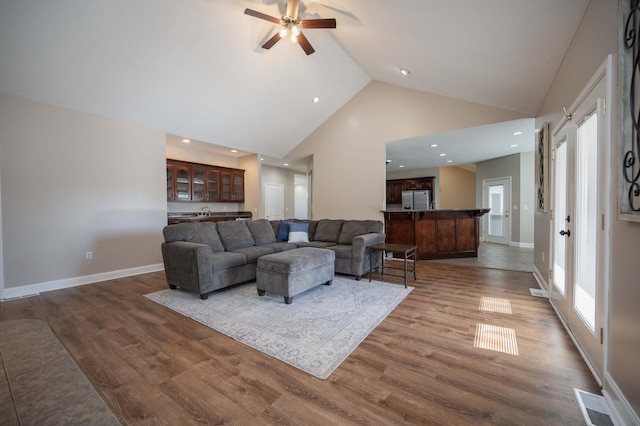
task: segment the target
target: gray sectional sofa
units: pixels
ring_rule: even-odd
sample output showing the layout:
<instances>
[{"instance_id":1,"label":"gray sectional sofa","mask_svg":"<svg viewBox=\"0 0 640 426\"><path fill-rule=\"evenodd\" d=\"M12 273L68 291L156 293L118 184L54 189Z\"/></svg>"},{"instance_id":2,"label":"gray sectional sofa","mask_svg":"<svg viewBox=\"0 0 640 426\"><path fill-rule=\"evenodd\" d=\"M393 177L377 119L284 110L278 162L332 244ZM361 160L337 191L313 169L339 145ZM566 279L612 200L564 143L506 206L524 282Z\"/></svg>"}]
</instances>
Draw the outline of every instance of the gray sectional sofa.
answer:
<instances>
[{"instance_id":1,"label":"gray sectional sofa","mask_svg":"<svg viewBox=\"0 0 640 426\"><path fill-rule=\"evenodd\" d=\"M314 247L332 250L335 254L335 272L354 276L358 281L370 268L370 246L384 242L383 222L373 220L343 220L325 219L317 221L270 221L266 219L250 221L233 221L181 223L167 226L163 229L164 241L161 247L166 277L170 288L180 287L197 293L202 299L206 299L210 292L239 283L256 279L257 259L264 255L294 249L300 247ZM281 225L295 227L296 233L307 229L305 237L294 242L288 242L288 232L281 233ZM287 241L279 240L277 236L287 237ZM374 267L379 264L380 260L374 262Z\"/></svg>"}]
</instances>

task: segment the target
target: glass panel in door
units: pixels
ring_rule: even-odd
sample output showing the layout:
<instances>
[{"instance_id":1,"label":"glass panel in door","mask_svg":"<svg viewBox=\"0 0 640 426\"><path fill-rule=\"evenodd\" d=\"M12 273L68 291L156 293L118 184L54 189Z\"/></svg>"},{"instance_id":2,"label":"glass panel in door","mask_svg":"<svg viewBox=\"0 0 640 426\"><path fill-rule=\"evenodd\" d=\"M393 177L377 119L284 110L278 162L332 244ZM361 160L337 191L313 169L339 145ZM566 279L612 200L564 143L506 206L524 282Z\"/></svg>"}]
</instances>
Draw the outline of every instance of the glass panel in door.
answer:
<instances>
[{"instance_id":1,"label":"glass panel in door","mask_svg":"<svg viewBox=\"0 0 640 426\"><path fill-rule=\"evenodd\" d=\"M491 210L489 214L489 224L488 235L495 237L504 237L505 233L504 197L504 184L489 185L489 207Z\"/></svg>"},{"instance_id":2,"label":"glass panel in door","mask_svg":"<svg viewBox=\"0 0 640 426\"><path fill-rule=\"evenodd\" d=\"M553 228L554 244L552 274L552 279L553 285L561 295L565 296L566 290L566 272L567 254L566 239L562 233L566 233L565 226L568 218L567 209L567 144L565 139L556 147L554 165L554 215Z\"/></svg>"},{"instance_id":3,"label":"glass panel in door","mask_svg":"<svg viewBox=\"0 0 640 426\"><path fill-rule=\"evenodd\" d=\"M576 184L575 251L574 302L574 307L591 331L595 331L595 308L597 269L597 239L598 221L597 190L598 186L597 141L597 114L594 113L578 126L578 142L576 148Z\"/></svg>"}]
</instances>

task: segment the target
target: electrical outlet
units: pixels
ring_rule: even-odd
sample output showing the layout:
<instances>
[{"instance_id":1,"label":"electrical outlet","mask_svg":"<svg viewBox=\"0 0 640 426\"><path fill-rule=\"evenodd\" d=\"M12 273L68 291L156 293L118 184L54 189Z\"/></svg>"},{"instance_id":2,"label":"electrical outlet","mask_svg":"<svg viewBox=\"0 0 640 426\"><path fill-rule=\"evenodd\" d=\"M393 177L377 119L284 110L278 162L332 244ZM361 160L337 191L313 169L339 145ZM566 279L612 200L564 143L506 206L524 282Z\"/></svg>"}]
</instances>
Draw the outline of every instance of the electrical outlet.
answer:
<instances>
[{"instance_id":1,"label":"electrical outlet","mask_svg":"<svg viewBox=\"0 0 640 426\"><path fill-rule=\"evenodd\" d=\"M91 251L87 251L85 256L86 260L92 260L92 253Z\"/></svg>"}]
</instances>

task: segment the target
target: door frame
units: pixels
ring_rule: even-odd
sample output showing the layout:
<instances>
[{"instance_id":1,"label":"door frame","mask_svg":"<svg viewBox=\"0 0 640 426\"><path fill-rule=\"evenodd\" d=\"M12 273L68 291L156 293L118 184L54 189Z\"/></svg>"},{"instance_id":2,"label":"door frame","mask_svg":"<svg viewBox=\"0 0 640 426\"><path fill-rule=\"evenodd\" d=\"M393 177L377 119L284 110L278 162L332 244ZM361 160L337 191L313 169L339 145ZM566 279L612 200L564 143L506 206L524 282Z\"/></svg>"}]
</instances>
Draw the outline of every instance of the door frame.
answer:
<instances>
[{"instance_id":1,"label":"door frame","mask_svg":"<svg viewBox=\"0 0 640 426\"><path fill-rule=\"evenodd\" d=\"M601 343L600 348L600 359L594 364L571 327L560 314L550 297L551 304L598 383L602 385L608 362L608 331L609 305L608 298L610 282L611 248L611 227L614 217L613 207L616 203L616 196L613 190L613 162L616 156L612 145L613 115L612 106L617 104L615 85L616 74L615 63L613 55L608 55L568 110L554 128L552 135L554 145L556 137L569 122L574 119L574 123L580 118L580 114L576 114L598 86L604 82L604 100L598 97L597 104L597 110L603 119L599 121L598 168L599 177L598 188L598 211L601 216L600 225L601 233L597 244L598 256L598 266L597 270L598 282L598 289L596 307L601 312L596 312L596 333L600 332ZM549 260L553 259L553 241L554 223L553 210L553 205L550 220L550 234L549 245L551 256ZM552 177L551 188L555 193L555 183ZM552 283L547 285L551 292ZM571 311L575 310L571 302ZM567 285L574 286L572 282ZM577 124L573 124L576 128L577 133Z\"/></svg>"},{"instance_id":2,"label":"door frame","mask_svg":"<svg viewBox=\"0 0 640 426\"><path fill-rule=\"evenodd\" d=\"M491 212L484 215L482 236L483 241L506 245L510 246L511 244L512 224L511 217L513 213L511 210L512 194L512 176L506 176L497 178L483 179L482 184L482 196L483 198L482 203L484 208L489 208L488 192L488 188L492 183L496 183L502 181L506 181L508 185L508 190L505 199L505 207L507 207L506 211L510 212L507 218L507 225L505 228L505 235L503 239L507 242L489 241L488 236L489 223Z\"/></svg>"}]
</instances>

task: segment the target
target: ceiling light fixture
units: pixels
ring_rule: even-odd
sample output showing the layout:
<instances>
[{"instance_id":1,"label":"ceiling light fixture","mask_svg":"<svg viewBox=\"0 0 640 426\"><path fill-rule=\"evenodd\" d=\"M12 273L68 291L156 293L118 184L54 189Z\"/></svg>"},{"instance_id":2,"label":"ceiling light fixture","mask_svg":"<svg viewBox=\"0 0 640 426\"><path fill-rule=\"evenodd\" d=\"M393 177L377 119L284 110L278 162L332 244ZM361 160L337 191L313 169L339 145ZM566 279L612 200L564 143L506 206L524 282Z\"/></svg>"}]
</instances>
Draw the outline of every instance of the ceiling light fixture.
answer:
<instances>
[{"instance_id":1,"label":"ceiling light fixture","mask_svg":"<svg viewBox=\"0 0 640 426\"><path fill-rule=\"evenodd\" d=\"M289 166L289 164L287 163L282 164L285 166Z\"/></svg>"},{"instance_id":2,"label":"ceiling light fixture","mask_svg":"<svg viewBox=\"0 0 640 426\"><path fill-rule=\"evenodd\" d=\"M438 147L438 144L431 144L430 147L433 148Z\"/></svg>"},{"instance_id":3,"label":"ceiling light fixture","mask_svg":"<svg viewBox=\"0 0 640 426\"><path fill-rule=\"evenodd\" d=\"M452 160L447 160L447 163L451 163L454 161Z\"/></svg>"},{"instance_id":4,"label":"ceiling light fixture","mask_svg":"<svg viewBox=\"0 0 640 426\"><path fill-rule=\"evenodd\" d=\"M511 144L510 146L511 148L518 147L518 144Z\"/></svg>"},{"instance_id":5,"label":"ceiling light fixture","mask_svg":"<svg viewBox=\"0 0 640 426\"><path fill-rule=\"evenodd\" d=\"M516 132L514 132L513 135L514 136L522 135L524 133L520 131Z\"/></svg>"},{"instance_id":6,"label":"ceiling light fixture","mask_svg":"<svg viewBox=\"0 0 640 426\"><path fill-rule=\"evenodd\" d=\"M446 153L442 153L438 155L441 157L443 157L447 155Z\"/></svg>"},{"instance_id":7,"label":"ceiling light fixture","mask_svg":"<svg viewBox=\"0 0 640 426\"><path fill-rule=\"evenodd\" d=\"M232 154L233 153L237 153L239 151L235 149L231 149Z\"/></svg>"},{"instance_id":8,"label":"ceiling light fixture","mask_svg":"<svg viewBox=\"0 0 640 426\"><path fill-rule=\"evenodd\" d=\"M294 18L290 16L286 15L281 18L281 23L283 27L279 32L280 37L283 38L289 36L292 43L297 43L299 36L301 32L302 23L298 16Z\"/></svg>"},{"instance_id":9,"label":"ceiling light fixture","mask_svg":"<svg viewBox=\"0 0 640 426\"><path fill-rule=\"evenodd\" d=\"M399 165L399 168L403 168L406 166L402 165Z\"/></svg>"},{"instance_id":10,"label":"ceiling light fixture","mask_svg":"<svg viewBox=\"0 0 640 426\"><path fill-rule=\"evenodd\" d=\"M399 72L405 76L407 76L411 73L410 72L408 69L404 68L400 68Z\"/></svg>"},{"instance_id":11,"label":"ceiling light fixture","mask_svg":"<svg viewBox=\"0 0 640 426\"><path fill-rule=\"evenodd\" d=\"M315 97L312 99L314 103L318 103L320 99L320 98L316 96L317 97Z\"/></svg>"},{"instance_id":12,"label":"ceiling light fixture","mask_svg":"<svg viewBox=\"0 0 640 426\"><path fill-rule=\"evenodd\" d=\"M185 138L186 139L182 139L182 142L184 143L188 143L192 142L190 140Z\"/></svg>"}]
</instances>

